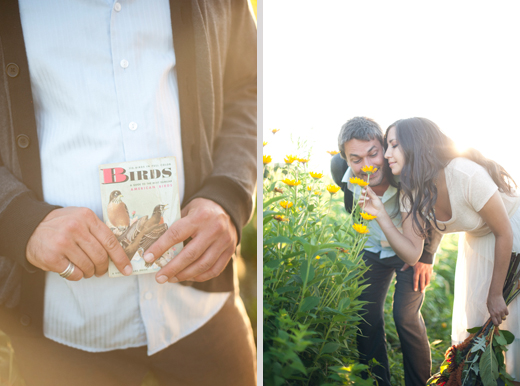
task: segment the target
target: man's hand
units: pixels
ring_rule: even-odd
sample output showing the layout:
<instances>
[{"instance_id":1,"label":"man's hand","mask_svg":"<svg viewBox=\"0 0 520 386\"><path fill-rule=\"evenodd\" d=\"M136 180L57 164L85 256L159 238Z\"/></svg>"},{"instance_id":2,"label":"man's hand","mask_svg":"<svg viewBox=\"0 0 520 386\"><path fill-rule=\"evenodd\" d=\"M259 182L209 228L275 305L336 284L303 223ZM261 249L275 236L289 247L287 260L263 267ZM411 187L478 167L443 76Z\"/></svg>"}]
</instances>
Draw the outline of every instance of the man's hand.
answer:
<instances>
[{"instance_id":1,"label":"man's hand","mask_svg":"<svg viewBox=\"0 0 520 386\"><path fill-rule=\"evenodd\" d=\"M27 260L33 265L45 271L63 272L71 261L75 266L74 272L66 279L75 281L95 275L100 276L107 272L109 256L121 272L128 275L133 271L129 260L114 234L110 230L90 209L78 207L68 207L51 211L36 228L29 240L26 249Z\"/></svg>"},{"instance_id":2,"label":"man's hand","mask_svg":"<svg viewBox=\"0 0 520 386\"><path fill-rule=\"evenodd\" d=\"M181 252L156 274L156 279L158 283L162 284L168 281L172 283L188 280L201 282L216 277L223 271L235 250L237 242L237 234L236 229L230 217L221 206L213 201L202 198L196 198L183 209L181 214L182 218L173 224L145 253L144 257L147 262L151 262L165 253L170 247L191 237L192 239Z\"/></svg>"},{"instance_id":3,"label":"man's hand","mask_svg":"<svg viewBox=\"0 0 520 386\"><path fill-rule=\"evenodd\" d=\"M427 264L418 262L413 266L414 272L414 291L417 291L420 283L420 291L424 293L426 288L430 283L430 279L433 272L433 264ZM402 267L401 272L406 270L411 266L406 264Z\"/></svg>"}]
</instances>

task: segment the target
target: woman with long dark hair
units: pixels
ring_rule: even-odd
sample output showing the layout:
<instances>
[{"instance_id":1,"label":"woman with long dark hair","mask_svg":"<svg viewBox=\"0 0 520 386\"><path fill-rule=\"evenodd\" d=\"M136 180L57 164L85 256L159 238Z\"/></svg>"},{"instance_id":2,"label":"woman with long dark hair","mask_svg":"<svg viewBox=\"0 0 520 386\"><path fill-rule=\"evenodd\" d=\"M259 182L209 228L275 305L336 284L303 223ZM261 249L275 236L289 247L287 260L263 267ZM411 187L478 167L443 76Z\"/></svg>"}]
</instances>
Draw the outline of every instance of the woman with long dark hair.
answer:
<instances>
[{"instance_id":1,"label":"woman with long dark hair","mask_svg":"<svg viewBox=\"0 0 520 386\"><path fill-rule=\"evenodd\" d=\"M474 148L459 153L453 141L442 132L435 123L423 118L411 118L397 121L388 128L385 137L386 151L385 155L393 174L400 177L401 210L403 221L403 234L395 227L381 202L371 189L367 188L367 198L359 200L366 212L376 215L379 224L397 255L408 264L414 265L421 255L425 236L428 230L433 228L443 233L464 232L460 239L455 279L455 293L452 332L452 341L456 345L468 336L466 329L483 325L490 316L494 324L510 331L516 336L506 353L507 372L520 382L520 310L518 297L507 308L502 293L512 251L520 253L520 196L515 192L516 185L510 175L497 163L486 158Z\"/></svg>"}]
</instances>

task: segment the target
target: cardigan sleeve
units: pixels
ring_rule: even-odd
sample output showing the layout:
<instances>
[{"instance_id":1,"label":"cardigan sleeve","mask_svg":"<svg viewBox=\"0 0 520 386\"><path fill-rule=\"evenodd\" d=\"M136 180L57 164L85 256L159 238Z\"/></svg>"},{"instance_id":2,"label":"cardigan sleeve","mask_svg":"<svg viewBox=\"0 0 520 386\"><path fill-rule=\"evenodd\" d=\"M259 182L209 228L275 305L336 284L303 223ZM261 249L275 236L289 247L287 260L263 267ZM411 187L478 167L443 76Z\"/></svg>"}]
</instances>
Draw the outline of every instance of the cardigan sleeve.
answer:
<instances>
[{"instance_id":1,"label":"cardigan sleeve","mask_svg":"<svg viewBox=\"0 0 520 386\"><path fill-rule=\"evenodd\" d=\"M257 108L257 80L256 27L246 1L232 1L231 4L227 46L224 61L222 90L223 94L223 113L213 145L213 152L212 156L213 168L210 176L206 178L202 187L189 200L199 197L211 199L223 207L230 216L237 230L239 239L241 234L241 229L247 222L251 216L253 208L253 194L256 186L257 166L257 122L256 118Z\"/></svg>"}]
</instances>

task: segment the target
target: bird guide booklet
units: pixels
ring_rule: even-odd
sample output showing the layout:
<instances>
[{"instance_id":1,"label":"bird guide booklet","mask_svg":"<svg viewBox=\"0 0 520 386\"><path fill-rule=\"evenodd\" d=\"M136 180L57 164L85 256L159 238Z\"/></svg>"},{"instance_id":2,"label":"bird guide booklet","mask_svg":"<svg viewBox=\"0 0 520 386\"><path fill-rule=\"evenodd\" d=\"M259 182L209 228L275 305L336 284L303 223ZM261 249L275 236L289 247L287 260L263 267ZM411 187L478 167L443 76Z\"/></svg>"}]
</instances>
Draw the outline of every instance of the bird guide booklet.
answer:
<instances>
[{"instance_id":1,"label":"bird guide booklet","mask_svg":"<svg viewBox=\"0 0 520 386\"><path fill-rule=\"evenodd\" d=\"M133 269L132 275L156 272L180 252L183 246L182 242L172 247L152 264L147 264L143 257L144 253L173 223L181 218L179 190L175 157L165 157L143 160L99 165L99 172L104 222L116 236L120 244L131 261ZM123 276L116 267L114 263L109 260L109 277L118 277Z\"/></svg>"}]
</instances>

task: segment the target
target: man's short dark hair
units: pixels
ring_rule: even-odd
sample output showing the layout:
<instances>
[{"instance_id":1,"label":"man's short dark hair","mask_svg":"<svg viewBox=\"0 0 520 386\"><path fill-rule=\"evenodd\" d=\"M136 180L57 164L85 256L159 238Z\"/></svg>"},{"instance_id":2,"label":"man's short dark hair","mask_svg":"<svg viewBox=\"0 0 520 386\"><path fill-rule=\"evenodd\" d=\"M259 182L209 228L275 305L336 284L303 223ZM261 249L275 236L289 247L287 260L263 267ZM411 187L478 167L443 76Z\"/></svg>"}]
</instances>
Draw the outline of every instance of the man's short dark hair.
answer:
<instances>
[{"instance_id":1,"label":"man's short dark hair","mask_svg":"<svg viewBox=\"0 0 520 386\"><path fill-rule=\"evenodd\" d=\"M338 137L338 145L342 159L347 159L344 150L344 144L353 139L364 141L368 141L377 139L384 148L384 138L382 129L373 119L365 117L354 117L345 123L342 127Z\"/></svg>"}]
</instances>

